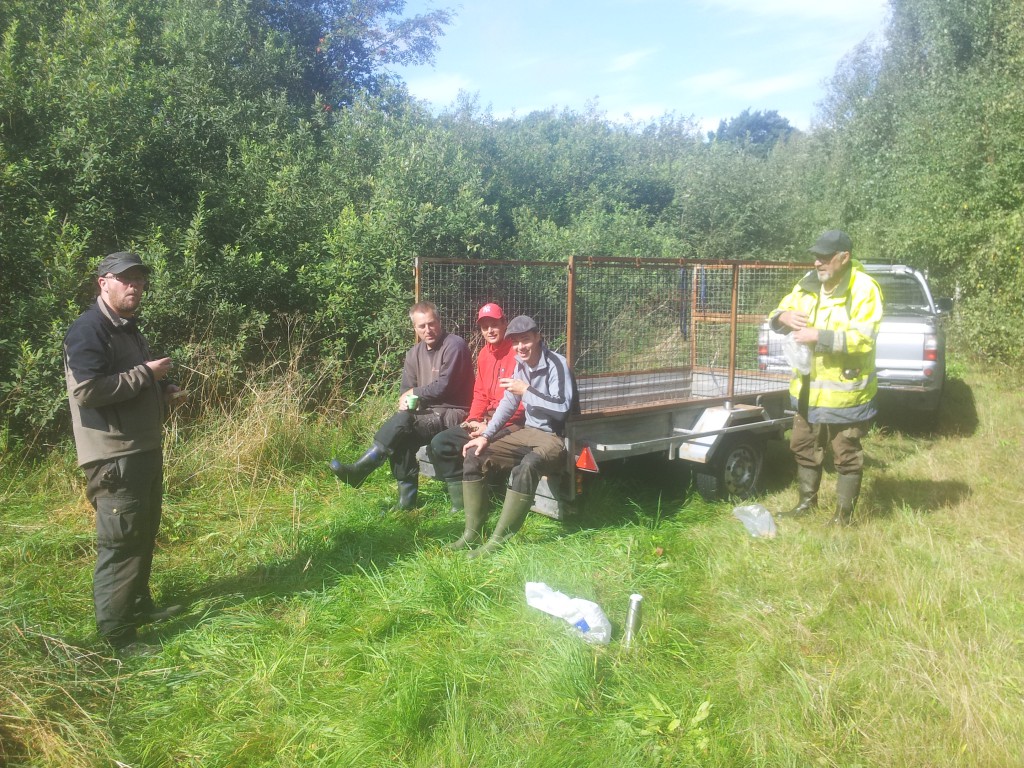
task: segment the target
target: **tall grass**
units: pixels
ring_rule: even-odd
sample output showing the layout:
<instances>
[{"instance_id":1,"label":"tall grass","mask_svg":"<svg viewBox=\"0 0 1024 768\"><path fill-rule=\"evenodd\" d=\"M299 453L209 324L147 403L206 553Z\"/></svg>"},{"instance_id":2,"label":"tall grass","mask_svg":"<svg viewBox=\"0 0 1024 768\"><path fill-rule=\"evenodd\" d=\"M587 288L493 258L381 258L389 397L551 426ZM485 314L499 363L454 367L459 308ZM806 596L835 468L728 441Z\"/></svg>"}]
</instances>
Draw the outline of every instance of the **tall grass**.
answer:
<instances>
[{"instance_id":1,"label":"tall grass","mask_svg":"<svg viewBox=\"0 0 1024 768\"><path fill-rule=\"evenodd\" d=\"M1021 651L1024 534L1020 526L1022 394L997 373L968 368L951 381L947 400L935 424L909 423L898 413L883 420L866 442L869 462L858 527L837 532L824 527L835 481L827 475L819 516L781 524L776 540L753 540L730 514L731 504L706 504L688 492L677 465L647 461L609 468L589 491L586 515L563 524L533 515L515 541L489 560L469 561L440 547L462 530L438 482L423 480L424 508L409 514L386 513L394 484L381 469L358 491L339 485L324 467L327 457L358 452L390 402L370 399L344 417L311 415L284 381L257 387L218 415L172 428L168 454L168 497L154 580L160 598L188 601L189 615L146 634L163 648L157 656L121 664L105 656L93 636L90 592L92 545L89 510L66 448L33 467L5 455L0 473L0 764L40 766L511 766L804 766L1002 766L1023 764L1024 742L1024 658ZM616 628L609 646L587 646L559 621L525 606L524 582L535 580L600 603ZM772 446L764 505L775 511L794 503L792 462L781 442ZM639 641L630 651L621 646L621 627L631 592L645 594L645 618Z\"/></svg>"}]
</instances>

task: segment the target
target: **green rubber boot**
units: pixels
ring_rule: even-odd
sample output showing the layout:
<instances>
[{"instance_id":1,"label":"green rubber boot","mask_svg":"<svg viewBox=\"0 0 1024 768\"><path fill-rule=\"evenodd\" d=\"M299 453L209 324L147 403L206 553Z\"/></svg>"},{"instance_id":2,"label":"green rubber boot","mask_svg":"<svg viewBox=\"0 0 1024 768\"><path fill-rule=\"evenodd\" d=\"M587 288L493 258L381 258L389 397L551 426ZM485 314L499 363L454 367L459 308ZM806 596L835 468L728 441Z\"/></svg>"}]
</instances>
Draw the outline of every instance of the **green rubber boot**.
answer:
<instances>
[{"instance_id":1,"label":"green rubber boot","mask_svg":"<svg viewBox=\"0 0 1024 768\"><path fill-rule=\"evenodd\" d=\"M464 481L460 483L460 494L463 498L466 518L465 530L461 538L447 545L450 550L461 550L469 548L480 542L482 535L482 529L488 515L489 490L486 481L482 479L474 481Z\"/></svg>"},{"instance_id":2,"label":"green rubber boot","mask_svg":"<svg viewBox=\"0 0 1024 768\"><path fill-rule=\"evenodd\" d=\"M506 540L515 534L521 528L532 505L533 496L524 494L511 490L507 490L501 514L494 530L487 542L481 547L468 553L468 557L473 558L489 554L500 548Z\"/></svg>"},{"instance_id":3,"label":"green rubber boot","mask_svg":"<svg viewBox=\"0 0 1024 768\"><path fill-rule=\"evenodd\" d=\"M463 487L463 483L461 479L458 480L451 480L447 481L448 493L451 500L451 512L459 512L465 510Z\"/></svg>"},{"instance_id":4,"label":"green rubber boot","mask_svg":"<svg viewBox=\"0 0 1024 768\"><path fill-rule=\"evenodd\" d=\"M837 503L834 516L830 519L829 524L835 526L851 526L854 522L854 510L861 486L862 474L839 475L837 479Z\"/></svg>"},{"instance_id":5,"label":"green rubber boot","mask_svg":"<svg viewBox=\"0 0 1024 768\"><path fill-rule=\"evenodd\" d=\"M797 475L799 498L797 505L788 511L779 513L780 517L798 518L805 516L817 508L818 498L818 492L822 475L821 468L810 468L797 465Z\"/></svg>"}]
</instances>

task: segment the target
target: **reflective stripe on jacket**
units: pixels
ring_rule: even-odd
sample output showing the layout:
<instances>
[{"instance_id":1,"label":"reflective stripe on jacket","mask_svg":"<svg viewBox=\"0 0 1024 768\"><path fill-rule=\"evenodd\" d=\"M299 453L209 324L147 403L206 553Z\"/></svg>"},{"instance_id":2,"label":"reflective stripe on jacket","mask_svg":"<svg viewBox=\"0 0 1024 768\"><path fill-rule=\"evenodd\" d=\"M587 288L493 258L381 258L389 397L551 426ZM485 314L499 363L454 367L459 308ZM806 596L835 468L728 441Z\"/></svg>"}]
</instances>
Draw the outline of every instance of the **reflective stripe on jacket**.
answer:
<instances>
[{"instance_id":1,"label":"reflective stripe on jacket","mask_svg":"<svg viewBox=\"0 0 1024 768\"><path fill-rule=\"evenodd\" d=\"M814 360L809 382L808 421L812 423L850 423L868 420L876 415L874 400L877 390L875 359L875 343L883 312L882 293L876 281L867 274L856 260L852 260L847 276L830 295L825 294L816 274L812 272L805 276L783 300L769 318L772 329L782 333L790 331L778 323L778 316L783 312L793 310L807 313L810 326L819 330L819 341L814 350ZM795 371L789 389L794 401L799 401L804 377Z\"/></svg>"}]
</instances>

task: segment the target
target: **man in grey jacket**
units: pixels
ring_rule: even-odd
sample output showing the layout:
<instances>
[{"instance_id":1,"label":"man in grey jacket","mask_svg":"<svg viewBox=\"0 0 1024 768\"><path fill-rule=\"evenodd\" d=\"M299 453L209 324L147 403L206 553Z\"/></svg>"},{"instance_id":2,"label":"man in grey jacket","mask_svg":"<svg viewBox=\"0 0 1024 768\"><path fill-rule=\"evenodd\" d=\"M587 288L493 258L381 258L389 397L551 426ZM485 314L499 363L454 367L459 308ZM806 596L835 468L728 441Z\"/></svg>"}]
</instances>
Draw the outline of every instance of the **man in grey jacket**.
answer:
<instances>
[{"instance_id":1,"label":"man in grey jacket","mask_svg":"<svg viewBox=\"0 0 1024 768\"><path fill-rule=\"evenodd\" d=\"M96 513L97 551L93 590L97 628L102 638L118 651L130 651L136 640L136 626L179 614L182 606L157 607L153 601L149 584L162 504L162 425L167 403L179 390L166 380L173 363L168 357L154 358L137 325L137 316L150 270L135 253L119 252L104 257L97 270L98 298L71 326L64 339L65 374L78 458L87 480L86 494Z\"/></svg>"},{"instance_id":2,"label":"man in grey jacket","mask_svg":"<svg viewBox=\"0 0 1024 768\"><path fill-rule=\"evenodd\" d=\"M463 493L466 522L463 536L449 546L455 550L468 548L481 541L483 525L487 518L487 475L510 470L509 485L499 519L488 541L482 547L468 551L470 558L493 552L520 529L530 509L539 482L543 474L560 471L564 466L566 451L564 439L566 423L575 403L575 386L566 359L548 348L536 323L530 316L520 315L507 324L506 334L516 355L516 367L511 377L498 379L504 394L493 416L481 435L468 441L464 447ZM521 403L525 410L525 427L510 434L501 431Z\"/></svg>"}]
</instances>

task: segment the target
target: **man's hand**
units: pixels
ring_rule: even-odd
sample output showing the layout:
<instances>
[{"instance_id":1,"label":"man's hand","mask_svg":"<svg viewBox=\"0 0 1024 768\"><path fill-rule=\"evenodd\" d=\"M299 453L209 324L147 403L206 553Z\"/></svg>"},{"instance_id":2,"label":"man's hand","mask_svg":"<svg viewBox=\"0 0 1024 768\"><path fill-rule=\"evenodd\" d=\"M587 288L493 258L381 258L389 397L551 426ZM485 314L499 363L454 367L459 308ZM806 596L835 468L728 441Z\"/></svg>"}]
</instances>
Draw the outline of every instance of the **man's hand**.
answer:
<instances>
[{"instance_id":1,"label":"man's hand","mask_svg":"<svg viewBox=\"0 0 1024 768\"><path fill-rule=\"evenodd\" d=\"M482 435L469 440L463 448L462 454L464 458L472 453L474 455L486 448L489 442L488 438Z\"/></svg>"},{"instance_id":2,"label":"man's hand","mask_svg":"<svg viewBox=\"0 0 1024 768\"><path fill-rule=\"evenodd\" d=\"M508 378L499 378L498 382L500 387L511 392L518 397L522 397L526 392L529 386L527 382L518 379Z\"/></svg>"},{"instance_id":3,"label":"man's hand","mask_svg":"<svg viewBox=\"0 0 1024 768\"><path fill-rule=\"evenodd\" d=\"M164 392L165 401L168 406L173 406L178 404L181 399L185 397L187 393L177 385L173 384L170 384L165 387Z\"/></svg>"},{"instance_id":4,"label":"man's hand","mask_svg":"<svg viewBox=\"0 0 1024 768\"><path fill-rule=\"evenodd\" d=\"M812 327L805 327L794 332L790 335L796 342L809 345L817 343L819 339L819 330Z\"/></svg>"},{"instance_id":5,"label":"man's hand","mask_svg":"<svg viewBox=\"0 0 1024 768\"><path fill-rule=\"evenodd\" d=\"M156 360L148 361L144 364L150 369L155 381L160 381L167 377L173 365L173 361L168 357Z\"/></svg>"},{"instance_id":6,"label":"man's hand","mask_svg":"<svg viewBox=\"0 0 1024 768\"><path fill-rule=\"evenodd\" d=\"M804 312L790 310L783 312L777 316L778 322L794 331L798 331L808 326L809 315Z\"/></svg>"},{"instance_id":7,"label":"man's hand","mask_svg":"<svg viewBox=\"0 0 1024 768\"><path fill-rule=\"evenodd\" d=\"M407 397L413 394L413 389L411 388L404 392L399 396L397 410L402 411L408 410L407 401Z\"/></svg>"},{"instance_id":8,"label":"man's hand","mask_svg":"<svg viewBox=\"0 0 1024 768\"><path fill-rule=\"evenodd\" d=\"M460 425L469 433L471 439L480 436L488 423L486 421L472 420L467 420Z\"/></svg>"}]
</instances>

